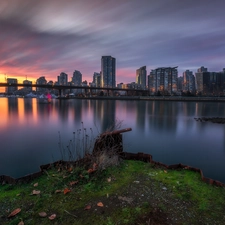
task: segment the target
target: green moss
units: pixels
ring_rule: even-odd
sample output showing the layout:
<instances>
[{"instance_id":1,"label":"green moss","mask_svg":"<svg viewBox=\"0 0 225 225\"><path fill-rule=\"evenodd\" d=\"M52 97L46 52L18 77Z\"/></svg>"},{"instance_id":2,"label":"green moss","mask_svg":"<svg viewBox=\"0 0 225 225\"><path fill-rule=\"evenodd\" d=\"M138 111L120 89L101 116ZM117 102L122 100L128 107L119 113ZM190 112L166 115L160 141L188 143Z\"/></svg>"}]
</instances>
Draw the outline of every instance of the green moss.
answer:
<instances>
[{"instance_id":1,"label":"green moss","mask_svg":"<svg viewBox=\"0 0 225 225\"><path fill-rule=\"evenodd\" d=\"M63 170L59 171L55 168L51 168L40 177L27 184L7 185L0 185L0 224L18 224L21 219L27 224L41 224L45 225L52 224L52 221L47 218L41 218L38 213L44 211L50 216L54 212L57 216L54 223L58 224L77 224L132 224L145 214L150 212L154 213L155 208L159 208L164 213L169 212L173 200L181 202L188 202L188 209L190 212L197 212L196 215L205 215L208 220L210 218L218 224L222 224L225 204L225 192L224 188L212 186L202 182L198 173L187 170L168 170L157 168L150 164L137 161L125 161L119 166L111 167L105 170L90 174L82 168L77 168L71 171ZM130 195L134 200L137 196L137 202L128 203L124 200L124 206L118 198L119 195L123 196ZM13 218L7 218L8 214L17 208L21 208L21 212ZM63 190L66 188L70 189L70 193L55 193L56 190ZM167 202L162 195L163 189L164 187L169 198ZM39 195L31 195L33 189L42 191ZM138 200L142 197L142 193L150 196L150 200L143 198L143 200ZM103 201L104 207L98 207L97 202ZM91 210L85 210L85 205L91 205ZM75 181L78 183L71 185L70 183ZM183 224L188 223L185 219ZM34 186L37 182L39 186ZM195 224L192 220L190 224Z\"/></svg>"}]
</instances>

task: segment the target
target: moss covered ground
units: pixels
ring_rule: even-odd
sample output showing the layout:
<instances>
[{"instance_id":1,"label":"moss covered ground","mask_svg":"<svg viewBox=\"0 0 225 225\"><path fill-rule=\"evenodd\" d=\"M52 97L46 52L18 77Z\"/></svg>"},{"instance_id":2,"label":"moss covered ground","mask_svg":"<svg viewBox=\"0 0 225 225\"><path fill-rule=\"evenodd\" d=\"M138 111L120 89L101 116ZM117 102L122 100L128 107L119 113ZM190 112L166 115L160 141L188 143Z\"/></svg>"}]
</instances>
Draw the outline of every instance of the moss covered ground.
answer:
<instances>
[{"instance_id":1,"label":"moss covered ground","mask_svg":"<svg viewBox=\"0 0 225 225\"><path fill-rule=\"evenodd\" d=\"M14 185L4 184L0 184L0 225L20 225L24 224L35 225L40 224L45 225L52 224L57 225L78 224L76 225L93 224L109 225L118 224L149 224L153 225L180 224L184 225L197 224L225 224L225 189L221 187L212 186L201 181L200 174L189 170L166 170L148 163L138 161L124 160L117 166L111 166L104 170L88 171L82 167L72 168L53 167L44 172L42 176L28 183L22 183Z\"/></svg>"}]
</instances>

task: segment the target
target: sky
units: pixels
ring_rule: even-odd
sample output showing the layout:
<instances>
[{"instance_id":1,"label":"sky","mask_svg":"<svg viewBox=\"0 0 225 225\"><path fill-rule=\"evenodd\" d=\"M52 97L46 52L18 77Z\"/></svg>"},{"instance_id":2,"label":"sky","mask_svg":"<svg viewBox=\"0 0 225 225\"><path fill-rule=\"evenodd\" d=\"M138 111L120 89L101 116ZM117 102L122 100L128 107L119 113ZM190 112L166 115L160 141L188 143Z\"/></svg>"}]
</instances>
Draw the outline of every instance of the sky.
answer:
<instances>
[{"instance_id":1,"label":"sky","mask_svg":"<svg viewBox=\"0 0 225 225\"><path fill-rule=\"evenodd\" d=\"M147 66L147 76L153 68L178 66L179 77L187 69L195 72L202 66L207 67L209 71L215 72L222 71L225 66L225 28L224 24L225 18L225 0L219 0L90 0L0 0L0 82L4 82L6 78L17 78L22 81L26 79L34 81L42 75L48 80L56 81L58 75L62 72L67 73L70 82L74 70L79 70L83 76L83 80L92 81L94 72L101 72L101 57L109 55L116 58L116 83L129 83L135 81L136 70L143 66Z\"/></svg>"}]
</instances>

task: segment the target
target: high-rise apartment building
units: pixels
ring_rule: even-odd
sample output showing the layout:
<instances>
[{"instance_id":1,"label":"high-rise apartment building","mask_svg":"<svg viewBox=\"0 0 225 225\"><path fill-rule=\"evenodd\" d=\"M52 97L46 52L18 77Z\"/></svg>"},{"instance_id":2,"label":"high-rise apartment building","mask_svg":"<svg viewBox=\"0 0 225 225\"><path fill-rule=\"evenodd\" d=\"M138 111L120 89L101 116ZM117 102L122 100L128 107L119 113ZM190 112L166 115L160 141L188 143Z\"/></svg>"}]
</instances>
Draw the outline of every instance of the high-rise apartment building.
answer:
<instances>
[{"instance_id":1,"label":"high-rise apartment building","mask_svg":"<svg viewBox=\"0 0 225 225\"><path fill-rule=\"evenodd\" d=\"M136 84L140 87L142 88L140 89L146 89L146 77L147 75L146 66L143 66L136 70Z\"/></svg>"},{"instance_id":2,"label":"high-rise apartment building","mask_svg":"<svg viewBox=\"0 0 225 225\"><path fill-rule=\"evenodd\" d=\"M100 73L94 72L93 77L93 83L95 87L101 87L101 77Z\"/></svg>"},{"instance_id":3,"label":"high-rise apartment building","mask_svg":"<svg viewBox=\"0 0 225 225\"><path fill-rule=\"evenodd\" d=\"M177 91L177 82L178 74L177 67L162 67L151 71L149 76L148 77L148 87L150 91L150 93L155 93L159 91L162 94L169 94L176 93Z\"/></svg>"},{"instance_id":4,"label":"high-rise apartment building","mask_svg":"<svg viewBox=\"0 0 225 225\"><path fill-rule=\"evenodd\" d=\"M208 69L202 66L201 68L197 69L197 73L196 71L195 76L196 90L197 94L201 94L205 95L207 91L209 84L209 75L210 73L206 70Z\"/></svg>"},{"instance_id":5,"label":"high-rise apartment building","mask_svg":"<svg viewBox=\"0 0 225 225\"><path fill-rule=\"evenodd\" d=\"M195 76L194 76L192 71L186 70L183 74L183 91L186 92L195 93Z\"/></svg>"},{"instance_id":6,"label":"high-rise apartment building","mask_svg":"<svg viewBox=\"0 0 225 225\"><path fill-rule=\"evenodd\" d=\"M58 85L68 85L68 75L65 73L63 72L62 71L58 77L57 76L58 80Z\"/></svg>"},{"instance_id":7,"label":"high-rise apartment building","mask_svg":"<svg viewBox=\"0 0 225 225\"><path fill-rule=\"evenodd\" d=\"M115 88L116 86L116 59L110 56L102 56L101 61L101 87L108 87Z\"/></svg>"},{"instance_id":8,"label":"high-rise apartment building","mask_svg":"<svg viewBox=\"0 0 225 225\"><path fill-rule=\"evenodd\" d=\"M72 85L77 86L81 86L82 82L82 75L80 71L75 70L73 74L72 81Z\"/></svg>"},{"instance_id":9,"label":"high-rise apartment building","mask_svg":"<svg viewBox=\"0 0 225 225\"><path fill-rule=\"evenodd\" d=\"M47 81L44 76L39 77L36 81L36 84L45 85L47 84ZM46 91L46 88L41 87L37 87L36 90L38 92L42 92Z\"/></svg>"},{"instance_id":10,"label":"high-rise apartment building","mask_svg":"<svg viewBox=\"0 0 225 225\"><path fill-rule=\"evenodd\" d=\"M24 91L25 90L29 92L33 91L32 90L32 87L31 86L29 87L24 87ZM23 84L27 84L32 85L32 81L26 80L25 81L24 79Z\"/></svg>"},{"instance_id":11,"label":"high-rise apartment building","mask_svg":"<svg viewBox=\"0 0 225 225\"><path fill-rule=\"evenodd\" d=\"M14 94L18 89L18 87L16 86L10 86L6 87L6 93L9 95ZM7 83L10 84L17 84L18 83L17 79L13 78L7 78Z\"/></svg>"}]
</instances>

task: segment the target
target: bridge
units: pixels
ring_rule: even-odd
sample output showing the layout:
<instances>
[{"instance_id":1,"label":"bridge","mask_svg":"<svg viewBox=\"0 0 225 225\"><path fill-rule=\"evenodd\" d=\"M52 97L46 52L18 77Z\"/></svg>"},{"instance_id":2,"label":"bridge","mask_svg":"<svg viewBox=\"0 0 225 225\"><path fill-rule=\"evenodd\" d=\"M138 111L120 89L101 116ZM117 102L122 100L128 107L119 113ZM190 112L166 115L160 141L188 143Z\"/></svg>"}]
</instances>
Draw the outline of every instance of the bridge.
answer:
<instances>
[{"instance_id":1,"label":"bridge","mask_svg":"<svg viewBox=\"0 0 225 225\"><path fill-rule=\"evenodd\" d=\"M104 91L103 90L107 91L107 95L109 95L109 91L113 92L118 91L123 91L131 93L133 95L147 95L149 92L149 90L135 89L114 88L110 87L99 87L81 86L64 85L46 84L31 84L13 83L7 83L1 82L0 85L0 87L20 87L41 88L45 88L49 90L52 89L58 90L59 92L59 96L61 96L62 92L62 90L71 89L81 89L85 90L85 94L86 92L87 94L88 90L92 93L93 89L94 90Z\"/></svg>"}]
</instances>

